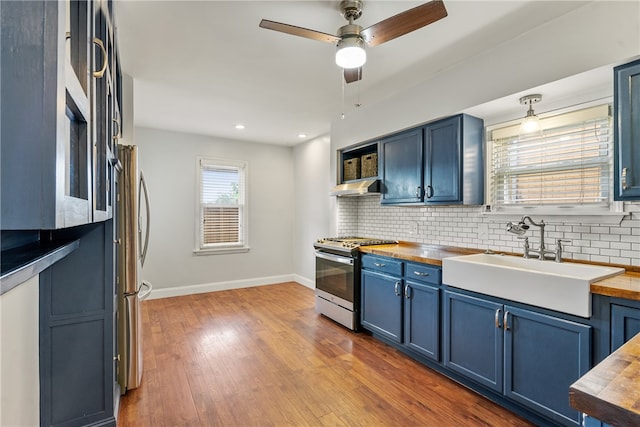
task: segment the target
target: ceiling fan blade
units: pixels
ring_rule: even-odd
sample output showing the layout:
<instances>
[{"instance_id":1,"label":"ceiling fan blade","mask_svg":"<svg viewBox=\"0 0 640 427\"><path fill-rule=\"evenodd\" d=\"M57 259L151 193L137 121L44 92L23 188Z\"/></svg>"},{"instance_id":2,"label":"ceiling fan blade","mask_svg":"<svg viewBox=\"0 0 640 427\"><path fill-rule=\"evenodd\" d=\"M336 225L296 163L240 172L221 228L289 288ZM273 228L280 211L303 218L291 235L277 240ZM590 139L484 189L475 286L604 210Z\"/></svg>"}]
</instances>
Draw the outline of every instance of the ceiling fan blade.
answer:
<instances>
[{"instance_id":1,"label":"ceiling fan blade","mask_svg":"<svg viewBox=\"0 0 640 427\"><path fill-rule=\"evenodd\" d=\"M434 0L430 2L413 8L379 22L363 30L361 35L369 46L375 46L403 35L423 27L447 16L447 12L442 0Z\"/></svg>"},{"instance_id":2,"label":"ceiling fan blade","mask_svg":"<svg viewBox=\"0 0 640 427\"><path fill-rule=\"evenodd\" d=\"M325 33L291 25L268 20L262 19L259 25L262 28L278 31L284 33L324 42L337 43L340 39L340 37Z\"/></svg>"},{"instance_id":3,"label":"ceiling fan blade","mask_svg":"<svg viewBox=\"0 0 640 427\"><path fill-rule=\"evenodd\" d=\"M357 67L359 68L344 69L344 77L346 84L361 80L362 76L362 67Z\"/></svg>"}]
</instances>

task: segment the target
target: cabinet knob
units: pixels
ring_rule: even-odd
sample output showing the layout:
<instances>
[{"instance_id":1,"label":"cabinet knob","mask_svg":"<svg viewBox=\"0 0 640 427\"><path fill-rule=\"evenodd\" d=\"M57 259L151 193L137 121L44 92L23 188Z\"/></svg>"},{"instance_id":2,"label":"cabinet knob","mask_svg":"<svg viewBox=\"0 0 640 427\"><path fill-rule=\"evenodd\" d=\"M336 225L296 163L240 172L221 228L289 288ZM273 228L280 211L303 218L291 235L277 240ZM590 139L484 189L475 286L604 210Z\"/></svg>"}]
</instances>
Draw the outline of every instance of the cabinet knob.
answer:
<instances>
[{"instance_id":1,"label":"cabinet knob","mask_svg":"<svg viewBox=\"0 0 640 427\"><path fill-rule=\"evenodd\" d=\"M417 186L416 190L415 197L419 199L421 195L421 186Z\"/></svg>"},{"instance_id":2,"label":"cabinet knob","mask_svg":"<svg viewBox=\"0 0 640 427\"><path fill-rule=\"evenodd\" d=\"M373 264L377 267L383 267L386 265L383 263L377 263L377 262Z\"/></svg>"},{"instance_id":3,"label":"cabinet knob","mask_svg":"<svg viewBox=\"0 0 640 427\"><path fill-rule=\"evenodd\" d=\"M425 277L429 276L429 274L427 273L422 272L418 271L414 271L414 274L418 276Z\"/></svg>"},{"instance_id":4,"label":"cabinet knob","mask_svg":"<svg viewBox=\"0 0 640 427\"><path fill-rule=\"evenodd\" d=\"M113 241L114 244L119 244L117 245L121 244L121 239L119 238L115 239Z\"/></svg>"},{"instance_id":5,"label":"cabinet knob","mask_svg":"<svg viewBox=\"0 0 640 427\"><path fill-rule=\"evenodd\" d=\"M401 286L401 284L400 282L396 282L394 288L394 292L396 296L400 296L402 295L400 290Z\"/></svg>"}]
</instances>

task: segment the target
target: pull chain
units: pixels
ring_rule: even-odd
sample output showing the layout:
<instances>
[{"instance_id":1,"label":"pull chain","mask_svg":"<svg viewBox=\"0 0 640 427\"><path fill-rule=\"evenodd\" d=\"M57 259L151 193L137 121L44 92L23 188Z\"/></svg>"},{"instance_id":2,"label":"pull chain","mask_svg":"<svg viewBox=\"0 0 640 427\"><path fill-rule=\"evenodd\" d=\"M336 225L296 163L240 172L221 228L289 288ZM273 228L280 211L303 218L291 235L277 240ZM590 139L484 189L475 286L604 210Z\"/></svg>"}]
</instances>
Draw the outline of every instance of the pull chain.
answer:
<instances>
[{"instance_id":1,"label":"pull chain","mask_svg":"<svg viewBox=\"0 0 640 427\"><path fill-rule=\"evenodd\" d=\"M343 77L343 72L341 72L340 75L341 83L342 83L341 87L342 97L342 110L341 117L340 115L341 120L344 120L345 116L345 112L344 114L345 108L345 81Z\"/></svg>"}]
</instances>

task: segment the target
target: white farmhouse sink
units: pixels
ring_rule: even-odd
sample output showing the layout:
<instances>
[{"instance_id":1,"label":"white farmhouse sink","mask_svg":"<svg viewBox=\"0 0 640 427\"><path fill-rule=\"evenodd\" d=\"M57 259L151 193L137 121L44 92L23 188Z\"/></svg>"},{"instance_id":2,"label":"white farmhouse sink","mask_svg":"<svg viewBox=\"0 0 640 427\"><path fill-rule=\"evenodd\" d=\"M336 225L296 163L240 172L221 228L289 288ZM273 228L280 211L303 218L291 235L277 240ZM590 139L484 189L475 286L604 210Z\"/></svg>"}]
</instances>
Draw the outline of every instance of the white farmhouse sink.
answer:
<instances>
[{"instance_id":1,"label":"white farmhouse sink","mask_svg":"<svg viewBox=\"0 0 640 427\"><path fill-rule=\"evenodd\" d=\"M560 263L493 254L476 254L443 258L443 283L447 285L562 312L587 318L591 316L590 283L623 273L623 268L606 267L571 263Z\"/></svg>"}]
</instances>

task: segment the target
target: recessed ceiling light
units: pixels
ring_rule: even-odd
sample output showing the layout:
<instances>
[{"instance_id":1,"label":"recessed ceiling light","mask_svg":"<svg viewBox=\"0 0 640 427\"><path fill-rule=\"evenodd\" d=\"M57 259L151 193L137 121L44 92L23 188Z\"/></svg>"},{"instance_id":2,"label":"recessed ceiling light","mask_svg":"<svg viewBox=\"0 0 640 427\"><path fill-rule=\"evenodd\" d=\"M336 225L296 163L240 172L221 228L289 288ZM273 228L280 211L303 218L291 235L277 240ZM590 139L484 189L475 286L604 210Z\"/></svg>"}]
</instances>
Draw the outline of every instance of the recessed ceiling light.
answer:
<instances>
[{"instance_id":1,"label":"recessed ceiling light","mask_svg":"<svg viewBox=\"0 0 640 427\"><path fill-rule=\"evenodd\" d=\"M245 129L245 125L241 124L236 124L235 127L237 130L241 130Z\"/></svg>"},{"instance_id":2,"label":"recessed ceiling light","mask_svg":"<svg viewBox=\"0 0 640 427\"><path fill-rule=\"evenodd\" d=\"M298 138L306 138L307 136L307 134L303 133L299 133L298 136Z\"/></svg>"}]
</instances>

